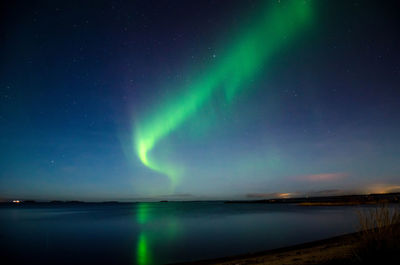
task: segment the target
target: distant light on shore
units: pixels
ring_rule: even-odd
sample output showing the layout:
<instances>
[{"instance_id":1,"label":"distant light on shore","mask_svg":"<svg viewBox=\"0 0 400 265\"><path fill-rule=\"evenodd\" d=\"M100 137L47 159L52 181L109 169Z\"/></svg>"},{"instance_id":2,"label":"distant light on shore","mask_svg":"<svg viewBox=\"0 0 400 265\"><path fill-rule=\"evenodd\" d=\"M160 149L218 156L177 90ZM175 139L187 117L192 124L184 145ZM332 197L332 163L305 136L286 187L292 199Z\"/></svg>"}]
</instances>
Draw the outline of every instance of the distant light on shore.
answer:
<instances>
[{"instance_id":1,"label":"distant light on shore","mask_svg":"<svg viewBox=\"0 0 400 265\"><path fill-rule=\"evenodd\" d=\"M16 203L20 203L22 201L18 200L14 200L11 202Z\"/></svg>"}]
</instances>

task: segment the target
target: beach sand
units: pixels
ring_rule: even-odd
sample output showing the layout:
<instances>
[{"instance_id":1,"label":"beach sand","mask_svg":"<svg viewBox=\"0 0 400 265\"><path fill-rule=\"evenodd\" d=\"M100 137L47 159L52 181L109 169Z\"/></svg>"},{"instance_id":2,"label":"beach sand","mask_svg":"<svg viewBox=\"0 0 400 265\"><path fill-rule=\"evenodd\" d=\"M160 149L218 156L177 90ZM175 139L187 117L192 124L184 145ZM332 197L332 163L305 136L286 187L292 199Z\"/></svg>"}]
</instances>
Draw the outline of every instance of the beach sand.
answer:
<instances>
[{"instance_id":1,"label":"beach sand","mask_svg":"<svg viewBox=\"0 0 400 265\"><path fill-rule=\"evenodd\" d=\"M317 241L263 252L253 253L211 260L199 261L185 264L218 264L229 265L256 264L281 265L320 264L341 264L345 261L353 258L355 249L357 245L355 234L350 234Z\"/></svg>"}]
</instances>

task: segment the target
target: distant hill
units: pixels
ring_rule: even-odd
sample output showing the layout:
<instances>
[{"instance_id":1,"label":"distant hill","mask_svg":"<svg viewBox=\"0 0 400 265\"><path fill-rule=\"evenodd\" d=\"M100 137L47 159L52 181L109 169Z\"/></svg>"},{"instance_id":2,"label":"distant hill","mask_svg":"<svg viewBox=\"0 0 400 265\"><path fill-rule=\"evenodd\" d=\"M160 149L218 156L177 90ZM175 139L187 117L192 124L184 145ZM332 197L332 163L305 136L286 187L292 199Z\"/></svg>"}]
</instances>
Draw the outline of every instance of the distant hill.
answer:
<instances>
[{"instance_id":1,"label":"distant hill","mask_svg":"<svg viewBox=\"0 0 400 265\"><path fill-rule=\"evenodd\" d=\"M286 203L298 204L304 206L329 206L350 205L369 204L392 203L400 203L400 193L388 193L386 194L380 194L358 195L347 195L335 196L313 197L289 198L282 198L259 200L253 200L231 201L225 201L225 203L263 203L267 204Z\"/></svg>"}]
</instances>

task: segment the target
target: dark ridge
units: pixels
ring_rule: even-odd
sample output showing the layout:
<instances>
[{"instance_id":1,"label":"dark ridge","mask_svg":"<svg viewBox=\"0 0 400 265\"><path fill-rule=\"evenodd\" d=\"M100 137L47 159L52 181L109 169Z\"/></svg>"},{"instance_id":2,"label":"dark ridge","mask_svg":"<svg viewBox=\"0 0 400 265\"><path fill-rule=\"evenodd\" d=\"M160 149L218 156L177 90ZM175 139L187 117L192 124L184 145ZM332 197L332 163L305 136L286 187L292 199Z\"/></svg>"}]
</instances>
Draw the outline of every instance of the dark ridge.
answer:
<instances>
[{"instance_id":1,"label":"dark ridge","mask_svg":"<svg viewBox=\"0 0 400 265\"><path fill-rule=\"evenodd\" d=\"M53 200L48 203L51 203L57 204L60 203L64 203L64 201L58 200Z\"/></svg>"},{"instance_id":2,"label":"dark ridge","mask_svg":"<svg viewBox=\"0 0 400 265\"><path fill-rule=\"evenodd\" d=\"M314 197L288 198L280 198L270 199L256 200L226 201L223 203L263 203L267 204L284 203L294 203L307 205L311 205L320 203L324 203L328 205L331 203L332 205L337 204L350 204L366 204L389 203L400 203L400 193L388 193L386 194L380 194L358 195L346 195L336 196Z\"/></svg>"},{"instance_id":3,"label":"dark ridge","mask_svg":"<svg viewBox=\"0 0 400 265\"><path fill-rule=\"evenodd\" d=\"M34 200L25 200L20 203L23 203L29 204L36 203L36 201Z\"/></svg>"},{"instance_id":4,"label":"dark ridge","mask_svg":"<svg viewBox=\"0 0 400 265\"><path fill-rule=\"evenodd\" d=\"M105 204L116 204L121 202L115 201L102 201L104 202L100 202L98 203Z\"/></svg>"}]
</instances>

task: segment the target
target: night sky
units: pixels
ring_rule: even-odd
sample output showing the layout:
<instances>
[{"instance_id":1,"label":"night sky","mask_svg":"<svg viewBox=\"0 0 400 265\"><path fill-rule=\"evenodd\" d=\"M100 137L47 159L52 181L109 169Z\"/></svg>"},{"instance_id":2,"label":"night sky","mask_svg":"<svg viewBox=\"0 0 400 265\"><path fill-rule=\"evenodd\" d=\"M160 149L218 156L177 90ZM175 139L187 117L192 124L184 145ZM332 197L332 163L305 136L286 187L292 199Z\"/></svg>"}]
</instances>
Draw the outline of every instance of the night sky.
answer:
<instances>
[{"instance_id":1,"label":"night sky","mask_svg":"<svg viewBox=\"0 0 400 265\"><path fill-rule=\"evenodd\" d=\"M236 1L183 1L10 1L1 5L0 86L0 199L71 200L157 200L238 199L355 193L387 192L400 190L400 25L398 1L310 1L306 0Z\"/></svg>"}]
</instances>

